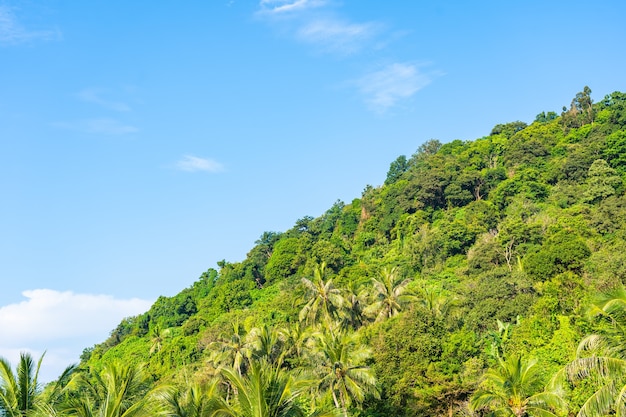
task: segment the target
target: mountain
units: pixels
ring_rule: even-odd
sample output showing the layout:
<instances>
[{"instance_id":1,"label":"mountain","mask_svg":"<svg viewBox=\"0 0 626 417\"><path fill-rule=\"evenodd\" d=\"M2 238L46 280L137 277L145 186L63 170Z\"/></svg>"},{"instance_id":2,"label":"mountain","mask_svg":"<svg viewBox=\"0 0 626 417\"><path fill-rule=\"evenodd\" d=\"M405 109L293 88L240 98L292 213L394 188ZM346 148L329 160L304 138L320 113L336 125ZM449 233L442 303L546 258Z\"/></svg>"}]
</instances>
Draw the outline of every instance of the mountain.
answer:
<instances>
[{"instance_id":1,"label":"mountain","mask_svg":"<svg viewBox=\"0 0 626 417\"><path fill-rule=\"evenodd\" d=\"M626 94L617 91L594 103L586 86L561 113L541 112L531 124L518 121L495 126L489 135L472 141L427 141L411 157L401 156L392 162L383 186L366 186L361 196L347 204L339 200L320 217L303 217L288 231L263 233L242 262L221 261L174 297L160 297L146 313L123 320L106 341L82 352L80 368L93 375L114 361L145 366L154 383L211 380L226 363L238 375L253 375L260 360L291 372L305 368L318 374L319 404L334 404L337 409L365 416L463 415L482 391L498 384L482 382L506 366L531 366L539 370L528 393L539 392L555 373L576 359L576 348L585 335L602 331L608 325L586 314L598 295L620 287L626 278L626 195ZM566 388L569 411L576 413L592 392L592 383L569 382ZM473 407L486 410L494 404L475 401Z\"/></svg>"}]
</instances>

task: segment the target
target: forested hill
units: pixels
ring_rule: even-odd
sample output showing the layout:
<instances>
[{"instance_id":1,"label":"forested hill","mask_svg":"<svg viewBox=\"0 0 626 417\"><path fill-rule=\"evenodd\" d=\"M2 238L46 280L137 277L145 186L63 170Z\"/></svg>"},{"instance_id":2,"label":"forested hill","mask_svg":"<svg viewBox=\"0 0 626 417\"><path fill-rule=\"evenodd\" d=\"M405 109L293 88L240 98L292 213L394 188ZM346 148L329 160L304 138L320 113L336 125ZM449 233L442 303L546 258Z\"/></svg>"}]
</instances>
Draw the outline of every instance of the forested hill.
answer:
<instances>
[{"instance_id":1,"label":"forested hill","mask_svg":"<svg viewBox=\"0 0 626 417\"><path fill-rule=\"evenodd\" d=\"M500 407L517 407L511 415L541 415L539 409L559 415L575 415L597 388L608 386L620 392L626 371L611 383L586 377L593 364L576 359L579 343L584 340L579 356L589 352L616 329L589 311L604 311L600 316L615 318L600 297L613 297L626 279L626 94L616 92L594 103L586 86L560 114L542 111L530 125L519 121L495 126L489 135L472 141L457 140L443 144L435 139L422 144L414 155L393 160L383 186L367 186L360 197L348 203L337 202L318 218L302 217L289 231L264 233L241 263L220 262L173 298L160 297L147 313L123 320L106 341L84 351L80 368L93 375L115 362L144 366L155 384L203 382L226 377L223 401L241 410L243 387L268 369L294 376L315 375L308 390L293 390L294 402L309 410L339 410L341 415L386 416L483 415ZM516 380L522 387L514 398L503 381L530 369ZM558 391L543 391L554 375L562 375ZM584 337L596 333L595 344ZM626 358L623 349L614 354Z\"/></svg>"}]
</instances>

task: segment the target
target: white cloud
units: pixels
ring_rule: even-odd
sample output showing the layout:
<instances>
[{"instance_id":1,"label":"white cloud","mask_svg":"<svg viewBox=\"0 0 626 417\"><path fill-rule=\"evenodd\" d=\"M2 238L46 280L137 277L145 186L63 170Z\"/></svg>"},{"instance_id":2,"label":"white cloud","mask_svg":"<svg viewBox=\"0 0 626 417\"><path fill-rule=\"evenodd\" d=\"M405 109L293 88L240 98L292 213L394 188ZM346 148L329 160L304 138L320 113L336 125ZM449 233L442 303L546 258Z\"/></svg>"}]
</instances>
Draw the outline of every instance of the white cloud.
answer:
<instances>
[{"instance_id":1,"label":"white cloud","mask_svg":"<svg viewBox=\"0 0 626 417\"><path fill-rule=\"evenodd\" d=\"M88 88L83 90L76 94L79 99L85 102L96 104L104 108L120 112L127 112L131 110L130 106L126 103L110 100L103 98L104 91L94 88Z\"/></svg>"},{"instance_id":2,"label":"white cloud","mask_svg":"<svg viewBox=\"0 0 626 417\"><path fill-rule=\"evenodd\" d=\"M117 299L108 295L79 294L69 291L64 292L48 289L36 289L22 292L25 301L0 307L0 327L2 334L0 341L0 356L5 357L15 364L21 351L29 351L37 358L46 350L46 357L42 366L43 378L48 381L58 376L66 366L77 361L82 350L104 340L123 318L136 315L148 310L152 302L136 298L128 299Z\"/></svg>"},{"instance_id":3,"label":"white cloud","mask_svg":"<svg viewBox=\"0 0 626 417\"><path fill-rule=\"evenodd\" d=\"M94 119L88 119L72 122L59 122L53 123L54 127L92 134L117 135L122 135L134 133L140 131L137 127L123 123L118 120L109 118L96 118Z\"/></svg>"},{"instance_id":4,"label":"white cloud","mask_svg":"<svg viewBox=\"0 0 626 417\"><path fill-rule=\"evenodd\" d=\"M431 82L431 76L420 71L418 65L399 63L394 63L382 69L367 74L356 81L357 87L364 97L366 102L374 111L383 112L396 105L400 101L408 99L415 95L419 91Z\"/></svg>"},{"instance_id":5,"label":"white cloud","mask_svg":"<svg viewBox=\"0 0 626 417\"><path fill-rule=\"evenodd\" d=\"M335 19L316 19L307 23L298 30L297 35L298 39L310 43L318 45L327 50L336 52L351 53L361 49L364 44L370 39L374 37L379 30L380 25L372 23L364 23L360 24L340 21Z\"/></svg>"},{"instance_id":6,"label":"white cloud","mask_svg":"<svg viewBox=\"0 0 626 417\"><path fill-rule=\"evenodd\" d=\"M323 6L328 2L324 0L260 0L260 13L277 14L281 14L306 10Z\"/></svg>"},{"instance_id":7,"label":"white cloud","mask_svg":"<svg viewBox=\"0 0 626 417\"><path fill-rule=\"evenodd\" d=\"M30 30L23 27L8 6L0 5L0 45L12 45L19 44L35 40L41 40L45 41L52 40L57 40L61 38L61 34L59 30Z\"/></svg>"},{"instance_id":8,"label":"white cloud","mask_svg":"<svg viewBox=\"0 0 626 417\"><path fill-rule=\"evenodd\" d=\"M191 172L199 171L212 172L212 173L219 172L223 170L223 165L216 161L211 159L203 158L198 157L190 155L186 155L176 163L176 167L180 170Z\"/></svg>"},{"instance_id":9,"label":"white cloud","mask_svg":"<svg viewBox=\"0 0 626 417\"><path fill-rule=\"evenodd\" d=\"M323 0L260 0L258 16L266 18L267 23L275 25L286 33L298 40L312 45L319 48L323 51L344 54L351 54L361 49L380 33L381 24L371 22L363 23L355 23L337 16L330 7L334 2Z\"/></svg>"}]
</instances>

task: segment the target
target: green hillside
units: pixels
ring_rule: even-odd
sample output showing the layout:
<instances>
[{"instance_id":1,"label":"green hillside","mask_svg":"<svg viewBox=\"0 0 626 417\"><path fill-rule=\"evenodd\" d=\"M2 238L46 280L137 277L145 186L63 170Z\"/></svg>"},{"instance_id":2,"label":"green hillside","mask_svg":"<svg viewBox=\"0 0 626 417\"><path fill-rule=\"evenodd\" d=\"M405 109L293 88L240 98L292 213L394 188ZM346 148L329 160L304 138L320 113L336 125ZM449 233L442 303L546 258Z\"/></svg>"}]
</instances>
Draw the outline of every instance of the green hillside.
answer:
<instances>
[{"instance_id":1,"label":"green hillside","mask_svg":"<svg viewBox=\"0 0 626 417\"><path fill-rule=\"evenodd\" d=\"M168 386L165 404L190 404L202 397L221 405L217 414L177 414L170 410L167 415L347 415L354 416L577 415L624 415L623 389L626 379L626 350L623 346L626 295L619 291L626 280L626 94L616 92L594 103L586 86L561 113L541 112L531 124L518 121L495 126L489 136L470 141L427 141L412 156L401 156L392 162L383 186L366 186L361 196L348 203L338 201L319 218L303 217L288 231L263 233L242 262L221 261L174 297L160 297L147 313L123 320L106 341L84 351L79 366L83 387L123 365L146 371L146 388ZM274 400L284 385L292 402L280 405ZM250 409L263 396L267 413L254 414ZM63 394L77 402L84 389ZM71 415L81 415L75 407L60 407ZM189 387L198 387L194 398Z\"/></svg>"}]
</instances>

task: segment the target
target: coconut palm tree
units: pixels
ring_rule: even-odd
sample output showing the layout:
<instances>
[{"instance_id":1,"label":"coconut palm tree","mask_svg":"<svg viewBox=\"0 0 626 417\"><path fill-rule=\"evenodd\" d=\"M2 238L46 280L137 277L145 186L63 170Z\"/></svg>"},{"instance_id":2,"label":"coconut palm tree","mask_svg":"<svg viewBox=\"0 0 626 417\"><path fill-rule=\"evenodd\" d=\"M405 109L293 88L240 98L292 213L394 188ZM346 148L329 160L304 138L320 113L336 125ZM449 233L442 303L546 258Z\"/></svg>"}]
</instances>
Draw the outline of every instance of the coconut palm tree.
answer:
<instances>
[{"instance_id":1,"label":"coconut palm tree","mask_svg":"<svg viewBox=\"0 0 626 417\"><path fill-rule=\"evenodd\" d=\"M299 322L292 323L286 327L279 329L280 336L283 341L283 350L281 356L281 361L283 362L283 366L290 368L295 368L301 366L305 360L304 358L307 346L309 345L315 332L313 328L304 324L303 322L297 321Z\"/></svg>"},{"instance_id":2,"label":"coconut palm tree","mask_svg":"<svg viewBox=\"0 0 626 417\"><path fill-rule=\"evenodd\" d=\"M359 342L357 335L340 329L331 329L327 331L318 333L312 359L315 371L319 374L319 388L331 394L335 408L342 411L344 416L348 415L348 407L352 405L361 406L367 394L378 396L375 377L369 367L364 364L371 355L369 348Z\"/></svg>"},{"instance_id":3,"label":"coconut palm tree","mask_svg":"<svg viewBox=\"0 0 626 417\"><path fill-rule=\"evenodd\" d=\"M265 324L261 326L254 328L248 333L248 340L252 350L252 356L256 358L280 365L284 355L283 344L284 340L284 336L282 332Z\"/></svg>"},{"instance_id":4,"label":"coconut palm tree","mask_svg":"<svg viewBox=\"0 0 626 417\"><path fill-rule=\"evenodd\" d=\"M50 409L56 402L63 387L75 369L75 365L68 366L47 393L43 393L38 382L39 371L45 354L40 357L36 364L29 353L21 352L15 375L8 360L0 357L0 415L8 417L27 417L45 409Z\"/></svg>"},{"instance_id":5,"label":"coconut palm tree","mask_svg":"<svg viewBox=\"0 0 626 417\"><path fill-rule=\"evenodd\" d=\"M226 336L221 337L218 341L210 343L208 347L211 352L210 359L216 366L229 366L234 368L241 375L243 374L247 365L247 360L252 356L252 347L249 342L245 328L236 320L232 325L232 331Z\"/></svg>"},{"instance_id":6,"label":"coconut palm tree","mask_svg":"<svg viewBox=\"0 0 626 417\"><path fill-rule=\"evenodd\" d=\"M306 321L311 324L317 322L321 319L329 322L333 319L337 317L345 301L342 296L340 290L334 286L331 279L324 281L325 267L325 262L314 268L314 276L313 281L302 277L302 282L306 289L309 299L300 312L299 317L301 321Z\"/></svg>"},{"instance_id":7,"label":"coconut palm tree","mask_svg":"<svg viewBox=\"0 0 626 417\"><path fill-rule=\"evenodd\" d=\"M405 293L407 287L411 280L407 279L402 280L396 267L391 268L383 268L380 280L373 278L372 281L374 290L372 295L373 301L365 310L366 314L371 316L375 316L375 321L380 321L392 317L401 311L404 305L415 297Z\"/></svg>"},{"instance_id":8,"label":"coconut palm tree","mask_svg":"<svg viewBox=\"0 0 626 417\"><path fill-rule=\"evenodd\" d=\"M249 371L246 375L242 376L234 369L223 369L222 374L235 389L235 395L233 401L227 402L222 400L214 415L216 416L243 417L312 417L333 416L333 412L324 412L320 410L308 412L305 406L304 396L313 384L312 380L300 373L292 373L263 361L252 361Z\"/></svg>"},{"instance_id":9,"label":"coconut palm tree","mask_svg":"<svg viewBox=\"0 0 626 417\"><path fill-rule=\"evenodd\" d=\"M626 416L626 290L621 287L607 293L599 295L597 300L591 308L590 314L604 322L603 331L586 337L580 343L577 352L577 358L565 367L562 373L572 381L588 378L594 378L598 388L595 392L583 405L578 413L579 417L589 417L609 414L613 412L618 416Z\"/></svg>"},{"instance_id":10,"label":"coconut palm tree","mask_svg":"<svg viewBox=\"0 0 626 417\"><path fill-rule=\"evenodd\" d=\"M510 356L506 361L498 357L498 368L489 371L485 374L481 389L475 392L470 401L470 407L473 411L480 410L491 410L494 416L521 417L527 416L554 417L558 415L555 411L565 407L565 402L557 392L541 390L541 383L540 370L535 359L526 360L519 356Z\"/></svg>"},{"instance_id":11,"label":"coconut palm tree","mask_svg":"<svg viewBox=\"0 0 626 417\"><path fill-rule=\"evenodd\" d=\"M363 326L366 320L365 310L368 304L368 292L359 282L353 281L348 284L344 291L344 297L345 301L344 306L344 318L343 318L345 325L355 330L356 330Z\"/></svg>"},{"instance_id":12,"label":"coconut palm tree","mask_svg":"<svg viewBox=\"0 0 626 417\"><path fill-rule=\"evenodd\" d=\"M163 413L168 417L211 417L215 415L216 411L222 404L219 399L218 386L218 381L215 380L210 383L206 384L193 383L178 387L168 386L157 391L155 398L163 404Z\"/></svg>"},{"instance_id":13,"label":"coconut palm tree","mask_svg":"<svg viewBox=\"0 0 626 417\"><path fill-rule=\"evenodd\" d=\"M150 355L157 353L158 354L161 350L163 348L163 344L166 339L171 336L171 329L167 328L162 330L159 325L157 325L151 329L151 342Z\"/></svg>"},{"instance_id":14,"label":"coconut palm tree","mask_svg":"<svg viewBox=\"0 0 626 417\"><path fill-rule=\"evenodd\" d=\"M64 410L69 416L86 417L138 417L149 416L159 414L150 407L156 405L148 390L149 379L142 367L114 362L105 365L101 372L94 372L89 375L85 373L77 374L71 383L77 388L77 393L69 398Z\"/></svg>"},{"instance_id":15,"label":"coconut palm tree","mask_svg":"<svg viewBox=\"0 0 626 417\"><path fill-rule=\"evenodd\" d=\"M415 298L419 299L419 303L434 317L445 317L455 306L456 299L453 297L445 293L441 288L431 287L422 287L418 293L419 295Z\"/></svg>"}]
</instances>

